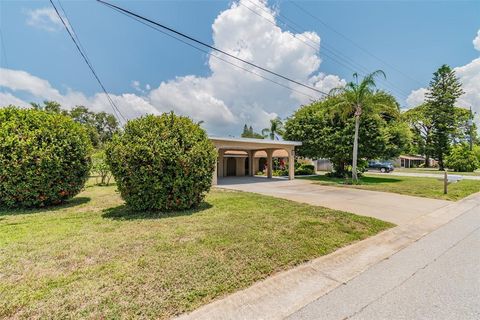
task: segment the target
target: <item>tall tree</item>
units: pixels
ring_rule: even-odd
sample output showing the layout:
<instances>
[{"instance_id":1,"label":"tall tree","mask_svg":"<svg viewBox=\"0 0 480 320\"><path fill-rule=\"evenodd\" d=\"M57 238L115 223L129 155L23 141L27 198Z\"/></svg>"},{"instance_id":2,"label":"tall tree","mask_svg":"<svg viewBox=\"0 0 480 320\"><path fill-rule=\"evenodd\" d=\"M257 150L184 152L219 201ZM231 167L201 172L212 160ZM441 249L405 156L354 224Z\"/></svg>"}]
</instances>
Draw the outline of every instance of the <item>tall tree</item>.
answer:
<instances>
[{"instance_id":1,"label":"tall tree","mask_svg":"<svg viewBox=\"0 0 480 320\"><path fill-rule=\"evenodd\" d=\"M332 108L339 103L340 97L332 96L325 99L300 108L285 122L285 138L302 142L296 153L297 155L314 159L328 159L332 162L336 177L346 177L351 169L354 134L355 130L355 120L353 116L345 117L331 112ZM391 97L392 106L383 112L376 114L363 114L362 119L362 125L359 129L359 152L358 157L362 159L391 159L399 156L410 143L411 133L407 124L401 119L395 99ZM376 94L386 95L383 92Z\"/></svg>"},{"instance_id":2,"label":"tall tree","mask_svg":"<svg viewBox=\"0 0 480 320\"><path fill-rule=\"evenodd\" d=\"M278 139L278 136L282 136L284 133L283 123L279 117L275 118L270 120L270 126L269 128L265 128L262 130L262 134L264 137L268 137L272 140Z\"/></svg>"},{"instance_id":3,"label":"tall tree","mask_svg":"<svg viewBox=\"0 0 480 320\"><path fill-rule=\"evenodd\" d=\"M241 137L246 138L250 138L263 139L264 137L260 134L254 131L252 126L250 126L248 127L246 123L244 126L244 127Z\"/></svg>"},{"instance_id":4,"label":"tall tree","mask_svg":"<svg viewBox=\"0 0 480 320\"><path fill-rule=\"evenodd\" d=\"M66 111L61 109L61 105L57 102L55 101L51 101L45 100L42 105L38 103L32 102L30 103L34 109L39 110L43 110L49 112L66 114L68 112Z\"/></svg>"},{"instance_id":5,"label":"tall tree","mask_svg":"<svg viewBox=\"0 0 480 320\"><path fill-rule=\"evenodd\" d=\"M244 124L243 132L242 132L241 136L244 137L248 135L249 135L249 130L247 124Z\"/></svg>"},{"instance_id":6,"label":"tall tree","mask_svg":"<svg viewBox=\"0 0 480 320\"><path fill-rule=\"evenodd\" d=\"M455 129L455 111L454 106L458 98L464 93L461 87L461 83L456 76L454 71L447 65L442 65L433 75L426 97L427 105L427 114L431 119L433 126L432 139L435 155L438 161L440 170L444 170L444 158L448 153L450 148L451 136Z\"/></svg>"},{"instance_id":7,"label":"tall tree","mask_svg":"<svg viewBox=\"0 0 480 320\"><path fill-rule=\"evenodd\" d=\"M85 126L87 132L94 147L100 147L101 144L111 139L114 133L118 131L120 127L118 122L114 115L104 112L95 113L84 106L76 106L69 110L62 109L61 105L57 102L53 101L44 101L43 105L36 103L31 103L32 107L39 110L43 110L50 112L59 113L70 117L75 121L80 123Z\"/></svg>"},{"instance_id":8,"label":"tall tree","mask_svg":"<svg viewBox=\"0 0 480 320\"><path fill-rule=\"evenodd\" d=\"M359 130L362 117L372 115L379 114L387 112L398 111L398 105L391 95L376 91L376 84L375 79L379 76L387 77L381 69L367 75L360 81L357 73L353 74L354 81L347 83L346 87L333 89L331 94L339 97L338 102L333 105L331 110L333 114L338 115L345 118L354 117L355 121L355 129L353 145L352 174L352 179L358 182L357 166L358 158Z\"/></svg>"},{"instance_id":9,"label":"tall tree","mask_svg":"<svg viewBox=\"0 0 480 320\"><path fill-rule=\"evenodd\" d=\"M432 135L433 125L431 120L426 111L428 106L425 103L409 110L404 113L404 118L411 128L413 132L413 142L414 144L412 150L414 153L424 155L425 157L425 167L429 167L430 163L430 159L433 152L432 139Z\"/></svg>"}]
</instances>

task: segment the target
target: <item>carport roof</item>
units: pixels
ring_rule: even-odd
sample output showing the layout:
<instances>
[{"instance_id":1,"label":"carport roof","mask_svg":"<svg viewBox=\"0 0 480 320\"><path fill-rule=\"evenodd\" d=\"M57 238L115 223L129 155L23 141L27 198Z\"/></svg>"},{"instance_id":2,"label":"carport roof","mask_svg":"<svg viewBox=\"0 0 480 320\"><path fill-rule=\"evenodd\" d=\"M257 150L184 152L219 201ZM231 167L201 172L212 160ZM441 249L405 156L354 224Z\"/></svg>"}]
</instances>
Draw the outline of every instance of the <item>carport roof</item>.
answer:
<instances>
[{"instance_id":1,"label":"carport roof","mask_svg":"<svg viewBox=\"0 0 480 320\"><path fill-rule=\"evenodd\" d=\"M248 138L241 138L221 137L209 137L211 141L236 143L245 144L245 143L252 144L258 144L260 148L261 147L267 147L273 145L278 145L279 147L284 146L298 146L302 145L302 142L297 141L275 140L262 139Z\"/></svg>"}]
</instances>

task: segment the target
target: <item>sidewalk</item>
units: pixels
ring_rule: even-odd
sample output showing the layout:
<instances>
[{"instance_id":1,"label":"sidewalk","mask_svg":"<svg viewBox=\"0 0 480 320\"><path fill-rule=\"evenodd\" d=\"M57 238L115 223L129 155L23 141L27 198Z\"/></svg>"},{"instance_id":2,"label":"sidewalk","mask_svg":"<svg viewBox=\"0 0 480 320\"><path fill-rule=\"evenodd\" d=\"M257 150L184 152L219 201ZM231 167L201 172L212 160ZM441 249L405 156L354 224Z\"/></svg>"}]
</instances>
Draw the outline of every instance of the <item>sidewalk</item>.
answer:
<instances>
[{"instance_id":1,"label":"sidewalk","mask_svg":"<svg viewBox=\"0 0 480 320\"><path fill-rule=\"evenodd\" d=\"M420 239L453 219L470 210L479 206L480 202L480 195L473 195L463 200L441 208L431 213L422 216L406 224L388 230L378 235L343 248L331 254L324 256L285 272L276 274L244 290L238 292L200 308L189 314L182 315L178 319L283 319L291 315L295 317L294 313L305 307L336 288L341 287L374 265L389 257ZM302 319L301 314L297 316Z\"/></svg>"},{"instance_id":2,"label":"sidewalk","mask_svg":"<svg viewBox=\"0 0 480 320\"><path fill-rule=\"evenodd\" d=\"M478 200L477 205L440 228L385 260L380 262L345 285L341 286L291 315L288 319L292 320L305 319L370 319L449 319L476 320L480 319L480 204Z\"/></svg>"}]
</instances>

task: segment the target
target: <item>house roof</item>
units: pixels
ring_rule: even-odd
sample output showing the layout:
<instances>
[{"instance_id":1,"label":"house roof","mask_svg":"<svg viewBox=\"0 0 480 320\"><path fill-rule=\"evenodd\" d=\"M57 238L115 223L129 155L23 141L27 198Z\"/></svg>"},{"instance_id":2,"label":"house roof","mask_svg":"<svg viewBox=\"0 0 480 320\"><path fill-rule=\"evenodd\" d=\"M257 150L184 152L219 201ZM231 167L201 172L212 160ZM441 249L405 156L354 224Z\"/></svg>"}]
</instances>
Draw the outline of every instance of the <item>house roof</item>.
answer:
<instances>
[{"instance_id":1,"label":"house roof","mask_svg":"<svg viewBox=\"0 0 480 320\"><path fill-rule=\"evenodd\" d=\"M226 142L250 143L252 143L262 145L268 145L289 146L298 146L302 145L302 142L297 141L277 140L259 139L251 138L243 138L221 137L212 137L214 136L208 138L213 141Z\"/></svg>"},{"instance_id":2,"label":"house roof","mask_svg":"<svg viewBox=\"0 0 480 320\"><path fill-rule=\"evenodd\" d=\"M401 155L400 157L401 159L414 160L423 160L421 161L425 160L425 158L421 156L404 155Z\"/></svg>"},{"instance_id":3,"label":"house roof","mask_svg":"<svg viewBox=\"0 0 480 320\"><path fill-rule=\"evenodd\" d=\"M225 152L225 156L230 157L247 157L248 155L246 151L234 150L228 150ZM280 149L274 151L272 156L275 157L282 158L286 158L288 157L288 153L286 150ZM266 158L267 156L266 152L262 150L259 150L255 152L254 158Z\"/></svg>"}]
</instances>

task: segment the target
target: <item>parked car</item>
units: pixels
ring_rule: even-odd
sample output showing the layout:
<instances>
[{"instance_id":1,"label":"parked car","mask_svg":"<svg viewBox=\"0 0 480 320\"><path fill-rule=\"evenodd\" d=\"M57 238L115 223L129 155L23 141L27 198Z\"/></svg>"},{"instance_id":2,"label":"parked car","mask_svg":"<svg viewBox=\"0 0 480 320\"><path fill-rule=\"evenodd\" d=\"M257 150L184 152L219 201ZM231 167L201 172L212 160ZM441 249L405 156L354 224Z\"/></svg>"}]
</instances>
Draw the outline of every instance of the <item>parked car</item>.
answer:
<instances>
[{"instance_id":1,"label":"parked car","mask_svg":"<svg viewBox=\"0 0 480 320\"><path fill-rule=\"evenodd\" d=\"M393 171L394 169L394 167L392 163L385 161L381 161L376 160L372 161L369 161L368 164L367 170L375 170L379 171L383 173L388 173Z\"/></svg>"}]
</instances>

